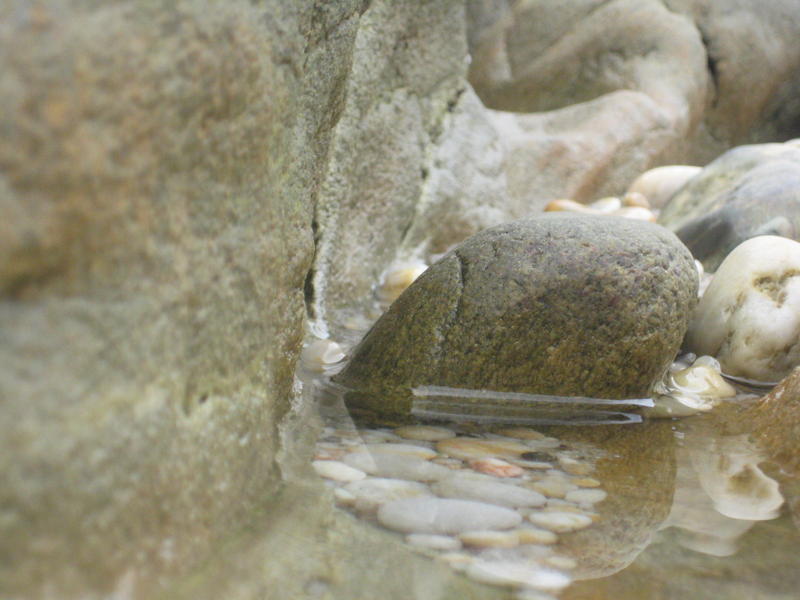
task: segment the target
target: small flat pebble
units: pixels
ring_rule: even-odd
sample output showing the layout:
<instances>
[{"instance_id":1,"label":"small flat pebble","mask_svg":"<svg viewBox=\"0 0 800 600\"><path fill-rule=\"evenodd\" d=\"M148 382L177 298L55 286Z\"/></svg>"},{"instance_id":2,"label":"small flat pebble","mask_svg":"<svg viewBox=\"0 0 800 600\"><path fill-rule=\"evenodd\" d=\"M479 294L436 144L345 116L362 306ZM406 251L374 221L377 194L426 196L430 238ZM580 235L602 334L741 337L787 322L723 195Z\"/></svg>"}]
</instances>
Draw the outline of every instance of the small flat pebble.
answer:
<instances>
[{"instance_id":1,"label":"small flat pebble","mask_svg":"<svg viewBox=\"0 0 800 600\"><path fill-rule=\"evenodd\" d=\"M512 438L528 440L539 440L545 438L545 435L535 430L527 428L506 428L497 431L498 434Z\"/></svg>"},{"instance_id":2,"label":"small flat pebble","mask_svg":"<svg viewBox=\"0 0 800 600\"><path fill-rule=\"evenodd\" d=\"M582 529L591 525L593 521L589 516L581 514L569 512L545 512L531 513L528 518L533 524L558 533L563 533Z\"/></svg>"},{"instance_id":3,"label":"small flat pebble","mask_svg":"<svg viewBox=\"0 0 800 600\"><path fill-rule=\"evenodd\" d=\"M512 440L490 440L462 437L457 437L437 442L437 451L449 456L466 460L487 458L491 457L500 458L518 458L520 454L528 450L527 446Z\"/></svg>"},{"instance_id":4,"label":"small flat pebble","mask_svg":"<svg viewBox=\"0 0 800 600\"><path fill-rule=\"evenodd\" d=\"M341 487L336 487L333 491L335 500L337 504L344 506L351 506L355 504L356 498L353 494Z\"/></svg>"},{"instance_id":5,"label":"small flat pebble","mask_svg":"<svg viewBox=\"0 0 800 600\"><path fill-rule=\"evenodd\" d=\"M484 503L464 500L433 498L416 498L398 500L384 504L378 511L378 519L381 524L390 529L406 533L457 534L472 530L500 530L513 528L520 524L521 516L516 512L507 508Z\"/></svg>"},{"instance_id":6,"label":"small flat pebble","mask_svg":"<svg viewBox=\"0 0 800 600\"><path fill-rule=\"evenodd\" d=\"M550 591L559 591L571 583L571 577L552 569L544 568L522 562L485 561L479 560L471 564L466 571L467 576L479 582L497 585L521 586Z\"/></svg>"},{"instance_id":7,"label":"small flat pebble","mask_svg":"<svg viewBox=\"0 0 800 600\"><path fill-rule=\"evenodd\" d=\"M370 444L366 444L365 451L374 454L389 454L405 456L411 456L428 460L437 456L437 453L433 450L419 445L400 443L388 443Z\"/></svg>"},{"instance_id":8,"label":"small flat pebble","mask_svg":"<svg viewBox=\"0 0 800 600\"><path fill-rule=\"evenodd\" d=\"M577 562L573 558L559 555L553 555L544 559L544 562L553 567L563 570L569 570L573 569L577 567Z\"/></svg>"},{"instance_id":9,"label":"small flat pebble","mask_svg":"<svg viewBox=\"0 0 800 600\"><path fill-rule=\"evenodd\" d=\"M336 481L345 482L350 482L364 479L367 475L364 471L339 461L331 460L317 460L312 462L312 466L319 476Z\"/></svg>"},{"instance_id":10,"label":"small flat pebble","mask_svg":"<svg viewBox=\"0 0 800 600\"><path fill-rule=\"evenodd\" d=\"M579 489L571 491L566 494L565 499L570 502L574 502L580 504L593 504L601 502L607 497L606 491L599 489Z\"/></svg>"},{"instance_id":11,"label":"small flat pebble","mask_svg":"<svg viewBox=\"0 0 800 600\"><path fill-rule=\"evenodd\" d=\"M452 568L458 571L463 571L476 560L472 555L460 552L449 552L439 555L437 558L447 563Z\"/></svg>"},{"instance_id":12,"label":"small flat pebble","mask_svg":"<svg viewBox=\"0 0 800 600\"><path fill-rule=\"evenodd\" d=\"M587 477L583 477L581 478L576 478L572 480L572 483L580 487L585 488L596 488L600 486L601 482L596 479Z\"/></svg>"},{"instance_id":13,"label":"small flat pebble","mask_svg":"<svg viewBox=\"0 0 800 600\"><path fill-rule=\"evenodd\" d=\"M404 479L414 481L432 481L449 476L453 471L446 467L432 463L427 460L418 457L389 453L384 454L358 451L344 456L343 460L346 464L370 474L380 477L395 479Z\"/></svg>"},{"instance_id":14,"label":"small flat pebble","mask_svg":"<svg viewBox=\"0 0 800 600\"><path fill-rule=\"evenodd\" d=\"M468 531L460 534L459 538L462 543L467 546L479 548L510 548L518 546L520 543L519 536L516 531L493 531Z\"/></svg>"},{"instance_id":15,"label":"small flat pebble","mask_svg":"<svg viewBox=\"0 0 800 600\"><path fill-rule=\"evenodd\" d=\"M411 545L432 550L445 551L455 551L462 549L462 544L459 539L451 536L428 534L410 534L406 536L406 542Z\"/></svg>"},{"instance_id":16,"label":"small flat pebble","mask_svg":"<svg viewBox=\"0 0 800 600\"><path fill-rule=\"evenodd\" d=\"M354 481L344 486L345 490L353 495L355 499L354 504L359 511L366 512L374 512L381 505L394 500L405 498L428 497L433 495L427 486L418 482L399 479L375 478L369 478L359 481Z\"/></svg>"},{"instance_id":17,"label":"small flat pebble","mask_svg":"<svg viewBox=\"0 0 800 600\"><path fill-rule=\"evenodd\" d=\"M485 458L483 459L476 459L469 461L469 467L478 472L488 474L496 477L507 478L521 476L525 471L524 469L501 459L493 458Z\"/></svg>"},{"instance_id":18,"label":"small flat pebble","mask_svg":"<svg viewBox=\"0 0 800 600\"><path fill-rule=\"evenodd\" d=\"M480 501L503 506L516 507L539 507L545 504L546 498L538 492L515 485L493 481L483 481L478 479L461 477L451 477L440 480L432 485L432 489L437 495L445 497Z\"/></svg>"},{"instance_id":19,"label":"small flat pebble","mask_svg":"<svg viewBox=\"0 0 800 600\"><path fill-rule=\"evenodd\" d=\"M565 498L566 494L578 488L564 478L548 477L547 478L529 483L527 487L550 498Z\"/></svg>"},{"instance_id":20,"label":"small flat pebble","mask_svg":"<svg viewBox=\"0 0 800 600\"><path fill-rule=\"evenodd\" d=\"M567 456L559 456L558 460L561 468L568 474L578 476L585 476L590 474L594 470L592 465L577 460Z\"/></svg>"},{"instance_id":21,"label":"small flat pebble","mask_svg":"<svg viewBox=\"0 0 800 600\"><path fill-rule=\"evenodd\" d=\"M430 426L406 426L395 429L394 433L398 436L406 439L426 441L439 441L455 437L456 433L447 428Z\"/></svg>"},{"instance_id":22,"label":"small flat pebble","mask_svg":"<svg viewBox=\"0 0 800 600\"><path fill-rule=\"evenodd\" d=\"M529 527L516 530L520 544L543 544L547 545L556 543L558 541L558 537L554 532L544 529Z\"/></svg>"}]
</instances>

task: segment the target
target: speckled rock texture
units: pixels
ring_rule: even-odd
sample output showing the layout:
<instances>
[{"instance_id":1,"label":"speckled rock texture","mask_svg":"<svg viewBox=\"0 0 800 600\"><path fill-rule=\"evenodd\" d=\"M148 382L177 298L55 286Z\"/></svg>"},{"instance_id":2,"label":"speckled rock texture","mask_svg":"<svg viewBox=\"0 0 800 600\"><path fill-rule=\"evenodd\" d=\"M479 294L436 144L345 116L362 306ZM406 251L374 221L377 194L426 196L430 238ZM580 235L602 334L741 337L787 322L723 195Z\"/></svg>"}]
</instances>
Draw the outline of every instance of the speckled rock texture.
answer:
<instances>
[{"instance_id":1,"label":"speckled rock texture","mask_svg":"<svg viewBox=\"0 0 800 600\"><path fill-rule=\"evenodd\" d=\"M354 351L349 363L336 380L358 391L350 395L351 407L393 416L407 413L410 407L409 387L427 385L603 398L635 398L645 396L677 352L697 295L697 277L690 254L675 236L657 225L615 217L550 214L487 229L456 247L415 281L377 322Z\"/></svg>"},{"instance_id":2,"label":"speckled rock texture","mask_svg":"<svg viewBox=\"0 0 800 600\"><path fill-rule=\"evenodd\" d=\"M776 235L797 240L800 235L800 143L793 141L783 144L766 144L742 146L728 151L708 165L679 191L664 208L658 221L676 233L708 271L715 271L730 252L743 241L759 235Z\"/></svg>"}]
</instances>

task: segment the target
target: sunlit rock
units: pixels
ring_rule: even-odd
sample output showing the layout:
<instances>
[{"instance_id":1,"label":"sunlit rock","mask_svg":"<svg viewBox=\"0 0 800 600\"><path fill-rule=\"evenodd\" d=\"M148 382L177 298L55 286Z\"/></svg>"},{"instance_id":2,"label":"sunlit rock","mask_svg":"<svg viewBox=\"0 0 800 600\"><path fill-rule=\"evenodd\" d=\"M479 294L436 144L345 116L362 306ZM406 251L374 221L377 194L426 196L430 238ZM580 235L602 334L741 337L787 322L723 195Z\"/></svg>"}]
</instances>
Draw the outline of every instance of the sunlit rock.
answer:
<instances>
[{"instance_id":1,"label":"sunlit rock","mask_svg":"<svg viewBox=\"0 0 800 600\"><path fill-rule=\"evenodd\" d=\"M686 347L693 352L715 356L721 363L723 372L761 381L778 381L800 362L800 243L776 236L761 236L742 243L723 262L693 314L686 337Z\"/></svg>"}]
</instances>

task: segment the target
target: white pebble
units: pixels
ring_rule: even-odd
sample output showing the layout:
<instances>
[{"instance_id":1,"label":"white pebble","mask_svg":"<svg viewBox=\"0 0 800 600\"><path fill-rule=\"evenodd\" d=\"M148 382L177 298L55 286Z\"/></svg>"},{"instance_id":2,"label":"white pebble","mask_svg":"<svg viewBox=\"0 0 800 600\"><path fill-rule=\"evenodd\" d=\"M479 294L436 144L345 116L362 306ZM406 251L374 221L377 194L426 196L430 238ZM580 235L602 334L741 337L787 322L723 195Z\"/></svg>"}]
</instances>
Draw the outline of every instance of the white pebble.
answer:
<instances>
[{"instance_id":1,"label":"white pebble","mask_svg":"<svg viewBox=\"0 0 800 600\"><path fill-rule=\"evenodd\" d=\"M438 451L449 456L465 460L495 457L500 458L519 458L520 454L529 451L529 447L519 442L511 440L492 440L462 437L457 437L438 442L437 447Z\"/></svg>"},{"instance_id":2,"label":"white pebble","mask_svg":"<svg viewBox=\"0 0 800 600\"><path fill-rule=\"evenodd\" d=\"M531 527L523 527L517 530L516 529L520 544L541 544L548 545L556 543L558 541L558 537L554 532L543 529Z\"/></svg>"},{"instance_id":3,"label":"white pebble","mask_svg":"<svg viewBox=\"0 0 800 600\"><path fill-rule=\"evenodd\" d=\"M364 450L372 454L388 454L406 456L411 456L427 460L438 456L435 451L420 445L400 443L381 443L377 444L367 444Z\"/></svg>"},{"instance_id":4,"label":"white pebble","mask_svg":"<svg viewBox=\"0 0 800 600\"><path fill-rule=\"evenodd\" d=\"M440 480L432 485L432 489L437 495L445 497L480 501L510 507L536 507L545 505L546 499L541 493L510 484L502 483L495 481L483 481L458 477L450 477Z\"/></svg>"},{"instance_id":5,"label":"white pebble","mask_svg":"<svg viewBox=\"0 0 800 600\"><path fill-rule=\"evenodd\" d=\"M359 481L352 482L343 487L356 498L354 503L357 509L363 512L374 512L381 505L391 501L404 498L425 497L433 496L431 491L423 484L417 482L398 479L376 478L370 478Z\"/></svg>"},{"instance_id":6,"label":"white pebble","mask_svg":"<svg viewBox=\"0 0 800 600\"><path fill-rule=\"evenodd\" d=\"M590 489L584 488L582 489L574 490L567 493L565 499L570 502L574 502L580 504L593 504L601 502L608 496L605 491L601 489Z\"/></svg>"},{"instance_id":7,"label":"white pebble","mask_svg":"<svg viewBox=\"0 0 800 600\"><path fill-rule=\"evenodd\" d=\"M565 477L547 477L547 478L527 484L527 487L549 498L565 498L566 494L578 488L577 486L571 483Z\"/></svg>"},{"instance_id":8,"label":"white pebble","mask_svg":"<svg viewBox=\"0 0 800 600\"><path fill-rule=\"evenodd\" d=\"M510 548L518 546L520 543L519 534L515 531L492 531L480 530L460 533L459 538L464 545L479 548Z\"/></svg>"},{"instance_id":9,"label":"white pebble","mask_svg":"<svg viewBox=\"0 0 800 600\"><path fill-rule=\"evenodd\" d=\"M336 481L345 482L349 482L361 480L366 477L366 472L339 461L333 460L317 460L312 462L312 466L319 476Z\"/></svg>"},{"instance_id":10,"label":"white pebble","mask_svg":"<svg viewBox=\"0 0 800 600\"><path fill-rule=\"evenodd\" d=\"M585 463L565 455L558 456L559 465L565 472L571 475L582 476L590 474L594 469L591 464Z\"/></svg>"},{"instance_id":11,"label":"white pebble","mask_svg":"<svg viewBox=\"0 0 800 600\"><path fill-rule=\"evenodd\" d=\"M478 560L471 564L466 571L467 576L479 582L497 585L521 586L551 591L559 591L571 583L571 577L554 570L540 567L523 562L503 561L490 561Z\"/></svg>"},{"instance_id":12,"label":"white pebble","mask_svg":"<svg viewBox=\"0 0 800 600\"><path fill-rule=\"evenodd\" d=\"M305 368L311 371L320 372L324 371L326 367L340 362L345 356L340 345L333 341L326 339L319 339L311 342L302 350L301 357L302 363Z\"/></svg>"},{"instance_id":13,"label":"white pebble","mask_svg":"<svg viewBox=\"0 0 800 600\"><path fill-rule=\"evenodd\" d=\"M701 167L682 165L670 165L655 168L644 172L632 182L627 191L640 193L646 197L653 208L662 208L672 196L690 179L701 171Z\"/></svg>"},{"instance_id":14,"label":"white pebble","mask_svg":"<svg viewBox=\"0 0 800 600\"><path fill-rule=\"evenodd\" d=\"M550 530L559 533L563 533L582 529L592 524L592 519L586 515L570 512L539 512L530 514L528 517L533 524Z\"/></svg>"},{"instance_id":15,"label":"white pebble","mask_svg":"<svg viewBox=\"0 0 800 600\"><path fill-rule=\"evenodd\" d=\"M435 550L444 551L453 551L462 549L462 544L459 539L451 536L428 534L410 534L406 536L406 542L414 546Z\"/></svg>"},{"instance_id":16,"label":"white pebble","mask_svg":"<svg viewBox=\"0 0 800 600\"><path fill-rule=\"evenodd\" d=\"M403 479L415 481L433 481L450 475L452 471L447 468L418 457L399 454L386 453L386 454L358 451L343 456L343 462L357 469L376 476L394 479Z\"/></svg>"},{"instance_id":17,"label":"white pebble","mask_svg":"<svg viewBox=\"0 0 800 600\"><path fill-rule=\"evenodd\" d=\"M455 432L449 429L443 427L425 426L404 426L394 430L394 433L399 437L412 440L429 441L438 441L455 437Z\"/></svg>"},{"instance_id":18,"label":"white pebble","mask_svg":"<svg viewBox=\"0 0 800 600\"><path fill-rule=\"evenodd\" d=\"M696 353L716 356L726 373L763 381L778 381L800 363L800 242L776 236L757 236L738 245L723 261L693 314L686 337L687 348Z\"/></svg>"},{"instance_id":19,"label":"white pebble","mask_svg":"<svg viewBox=\"0 0 800 600\"><path fill-rule=\"evenodd\" d=\"M420 261L409 261L396 263L389 267L385 273L379 286L377 292L379 299L385 302L392 302L423 273L427 269L427 265Z\"/></svg>"},{"instance_id":20,"label":"white pebble","mask_svg":"<svg viewBox=\"0 0 800 600\"><path fill-rule=\"evenodd\" d=\"M435 498L413 498L393 501L383 505L378 512L378 519L381 524L390 529L406 533L456 534L475 529L499 530L513 528L521 523L521 516L516 512L507 508L473 501Z\"/></svg>"}]
</instances>

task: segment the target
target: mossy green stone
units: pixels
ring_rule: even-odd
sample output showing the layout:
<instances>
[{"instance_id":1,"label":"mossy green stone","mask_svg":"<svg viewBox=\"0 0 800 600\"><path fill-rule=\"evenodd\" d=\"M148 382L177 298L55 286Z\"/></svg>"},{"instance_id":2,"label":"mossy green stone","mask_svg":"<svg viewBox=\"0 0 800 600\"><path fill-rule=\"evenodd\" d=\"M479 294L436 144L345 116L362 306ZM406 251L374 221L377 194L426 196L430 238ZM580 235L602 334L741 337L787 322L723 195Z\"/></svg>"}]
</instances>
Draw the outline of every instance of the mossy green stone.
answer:
<instances>
[{"instance_id":1,"label":"mossy green stone","mask_svg":"<svg viewBox=\"0 0 800 600\"><path fill-rule=\"evenodd\" d=\"M428 385L554 395L618 399L645 397L678 351L697 295L697 275L691 254L673 234L658 225L615 217L562 214L548 214L487 229L463 242L430 268L397 299L354 350L351 359L336 381L350 388L346 401L353 412L400 420L411 411L411 387Z\"/></svg>"}]
</instances>

